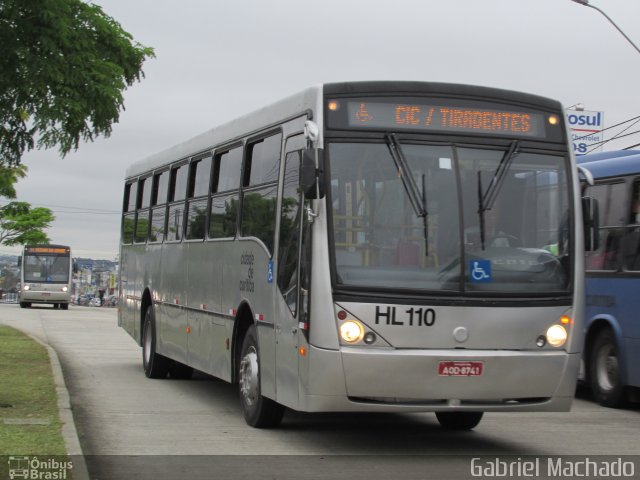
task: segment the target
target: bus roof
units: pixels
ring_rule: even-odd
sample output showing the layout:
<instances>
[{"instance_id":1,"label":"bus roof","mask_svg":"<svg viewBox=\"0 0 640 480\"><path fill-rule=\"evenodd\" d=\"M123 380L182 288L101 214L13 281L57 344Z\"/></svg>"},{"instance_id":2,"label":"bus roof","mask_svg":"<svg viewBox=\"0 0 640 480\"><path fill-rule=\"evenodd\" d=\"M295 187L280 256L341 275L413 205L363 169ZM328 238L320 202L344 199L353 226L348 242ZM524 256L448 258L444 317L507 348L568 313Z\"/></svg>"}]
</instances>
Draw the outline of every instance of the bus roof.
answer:
<instances>
[{"instance_id":1,"label":"bus roof","mask_svg":"<svg viewBox=\"0 0 640 480\"><path fill-rule=\"evenodd\" d=\"M287 118L302 114L311 109L316 110L317 102L321 102L322 86L315 86L267 106L209 130L188 140L133 164L126 170L126 178L134 177L159 167L207 150L219 145L231 142L253 132L258 132ZM322 109L317 109L320 113Z\"/></svg>"},{"instance_id":2,"label":"bus roof","mask_svg":"<svg viewBox=\"0 0 640 480\"><path fill-rule=\"evenodd\" d=\"M623 150L621 151L603 152L595 154L589 154L577 158L578 163L589 170L595 178L604 178L625 175L640 174L640 150Z\"/></svg>"},{"instance_id":3,"label":"bus roof","mask_svg":"<svg viewBox=\"0 0 640 480\"><path fill-rule=\"evenodd\" d=\"M367 81L365 82L346 82L322 84L314 86L209 130L184 142L132 164L126 171L126 178L135 177L176 161L187 158L222 144L229 143L265 129L272 125L276 125L286 119L312 111L315 115L314 121L321 121L323 92L332 95L395 93L393 94L448 96L465 97L471 99L491 98L509 103L518 103L533 106L551 111L562 110L560 102L545 97L514 91L480 86L430 82L404 81Z\"/></svg>"},{"instance_id":4,"label":"bus roof","mask_svg":"<svg viewBox=\"0 0 640 480\"><path fill-rule=\"evenodd\" d=\"M636 150L614 150L616 151L611 151L595 153L585 154L587 155L576 156L576 160L579 164L592 162L605 159L625 157L625 156L636 155L640 153L640 151Z\"/></svg>"}]
</instances>

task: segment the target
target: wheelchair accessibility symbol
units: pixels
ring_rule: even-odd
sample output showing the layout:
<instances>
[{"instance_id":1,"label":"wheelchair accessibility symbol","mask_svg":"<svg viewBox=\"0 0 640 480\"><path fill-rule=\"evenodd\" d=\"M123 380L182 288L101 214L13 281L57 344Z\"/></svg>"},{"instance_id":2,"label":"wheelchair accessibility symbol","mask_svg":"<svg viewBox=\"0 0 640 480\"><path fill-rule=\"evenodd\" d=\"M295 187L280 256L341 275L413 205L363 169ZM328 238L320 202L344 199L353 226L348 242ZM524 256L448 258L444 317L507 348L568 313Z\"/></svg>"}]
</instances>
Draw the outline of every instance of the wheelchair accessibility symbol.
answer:
<instances>
[{"instance_id":1,"label":"wheelchair accessibility symbol","mask_svg":"<svg viewBox=\"0 0 640 480\"><path fill-rule=\"evenodd\" d=\"M273 276L274 278L273 269L273 261L271 260L268 261L267 272L267 279L268 283L273 283Z\"/></svg>"},{"instance_id":2,"label":"wheelchair accessibility symbol","mask_svg":"<svg viewBox=\"0 0 640 480\"><path fill-rule=\"evenodd\" d=\"M478 283L487 282L491 282L492 280L491 262L487 260L474 260L470 262L470 272L471 282Z\"/></svg>"}]
</instances>

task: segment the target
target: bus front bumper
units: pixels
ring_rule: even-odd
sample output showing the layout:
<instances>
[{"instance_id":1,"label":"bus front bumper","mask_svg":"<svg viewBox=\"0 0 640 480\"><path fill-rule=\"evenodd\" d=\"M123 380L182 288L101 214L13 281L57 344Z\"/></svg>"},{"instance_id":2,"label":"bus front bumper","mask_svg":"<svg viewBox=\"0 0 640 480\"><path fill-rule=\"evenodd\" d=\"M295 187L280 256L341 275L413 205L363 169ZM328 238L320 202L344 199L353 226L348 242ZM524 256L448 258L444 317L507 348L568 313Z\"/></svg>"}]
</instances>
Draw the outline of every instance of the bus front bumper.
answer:
<instances>
[{"instance_id":1,"label":"bus front bumper","mask_svg":"<svg viewBox=\"0 0 640 480\"><path fill-rule=\"evenodd\" d=\"M69 303L70 294L66 292L54 291L46 291L31 290L27 291L22 291L19 298L21 302L38 303Z\"/></svg>"},{"instance_id":2,"label":"bus front bumper","mask_svg":"<svg viewBox=\"0 0 640 480\"><path fill-rule=\"evenodd\" d=\"M530 351L438 350L405 350L373 351L362 348L343 348L342 355L348 397L355 400L388 403L409 403L424 402L443 407L479 406L483 404L487 407L513 407L546 403L556 396L573 396L579 367L580 355L557 351L534 352ZM481 373L477 375L448 375L440 373L440 362L470 363L481 366Z\"/></svg>"},{"instance_id":3,"label":"bus front bumper","mask_svg":"<svg viewBox=\"0 0 640 480\"><path fill-rule=\"evenodd\" d=\"M480 411L568 411L573 401L581 355L562 351L452 350L395 350L344 347L339 351L313 349L310 353L312 364L314 353L325 367L332 363L334 368L312 369L309 373L307 394L300 406L305 411L452 411L457 410ZM314 373L321 376L322 370L337 373L336 357L340 357L344 374L344 392L338 392L336 387L333 395L326 395L329 382L323 382L322 388L315 389ZM482 363L482 371L480 375L458 376L441 374L440 362L473 362L473 366Z\"/></svg>"}]
</instances>

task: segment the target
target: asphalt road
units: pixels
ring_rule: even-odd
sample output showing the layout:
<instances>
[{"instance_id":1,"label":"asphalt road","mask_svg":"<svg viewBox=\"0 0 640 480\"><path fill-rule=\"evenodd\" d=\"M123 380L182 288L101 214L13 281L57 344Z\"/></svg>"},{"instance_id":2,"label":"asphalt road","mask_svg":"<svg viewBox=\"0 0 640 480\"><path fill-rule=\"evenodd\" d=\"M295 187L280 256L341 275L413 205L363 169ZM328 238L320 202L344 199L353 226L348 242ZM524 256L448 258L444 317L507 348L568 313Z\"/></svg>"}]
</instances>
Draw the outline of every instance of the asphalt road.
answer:
<instances>
[{"instance_id":1,"label":"asphalt road","mask_svg":"<svg viewBox=\"0 0 640 480\"><path fill-rule=\"evenodd\" d=\"M308 414L287 412L280 428L272 430L254 429L246 425L241 415L235 386L203 375L191 380L150 380L144 376L141 364L141 349L117 324L116 309L71 306L69 311L55 310L47 306L21 309L16 305L0 304L0 322L23 330L51 345L58 353L70 395L75 423L92 478L368 478L474 478L470 467L471 457L481 456L484 461L507 458L519 465L520 459L565 455L581 457L600 455L620 456L640 455L640 406L619 410L601 408L586 396L576 399L572 411L567 413L487 413L478 427L472 432L448 432L441 429L433 414ZM635 459L638 476L640 463Z\"/></svg>"}]
</instances>

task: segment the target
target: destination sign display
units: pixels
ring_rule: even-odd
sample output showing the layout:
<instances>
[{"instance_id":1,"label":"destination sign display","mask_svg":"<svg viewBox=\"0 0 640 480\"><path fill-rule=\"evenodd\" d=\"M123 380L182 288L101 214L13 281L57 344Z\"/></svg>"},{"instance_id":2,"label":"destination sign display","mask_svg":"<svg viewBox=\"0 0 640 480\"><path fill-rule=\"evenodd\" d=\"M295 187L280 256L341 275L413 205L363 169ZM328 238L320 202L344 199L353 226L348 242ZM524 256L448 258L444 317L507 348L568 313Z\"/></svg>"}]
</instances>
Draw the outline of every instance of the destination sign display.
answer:
<instances>
[{"instance_id":1,"label":"destination sign display","mask_svg":"<svg viewBox=\"0 0 640 480\"><path fill-rule=\"evenodd\" d=\"M66 254L70 253L68 248L54 247L26 247L25 250L27 253L38 254L53 254L55 255Z\"/></svg>"},{"instance_id":2,"label":"destination sign display","mask_svg":"<svg viewBox=\"0 0 640 480\"><path fill-rule=\"evenodd\" d=\"M433 132L508 136L513 137L545 138L550 134L553 138L562 135L548 132L547 128L560 132L561 121L560 116L547 114L538 111L508 106L502 107L498 104L458 100L428 99L394 99L364 98L363 99L329 100L327 104L328 121L330 128L402 130Z\"/></svg>"}]
</instances>

